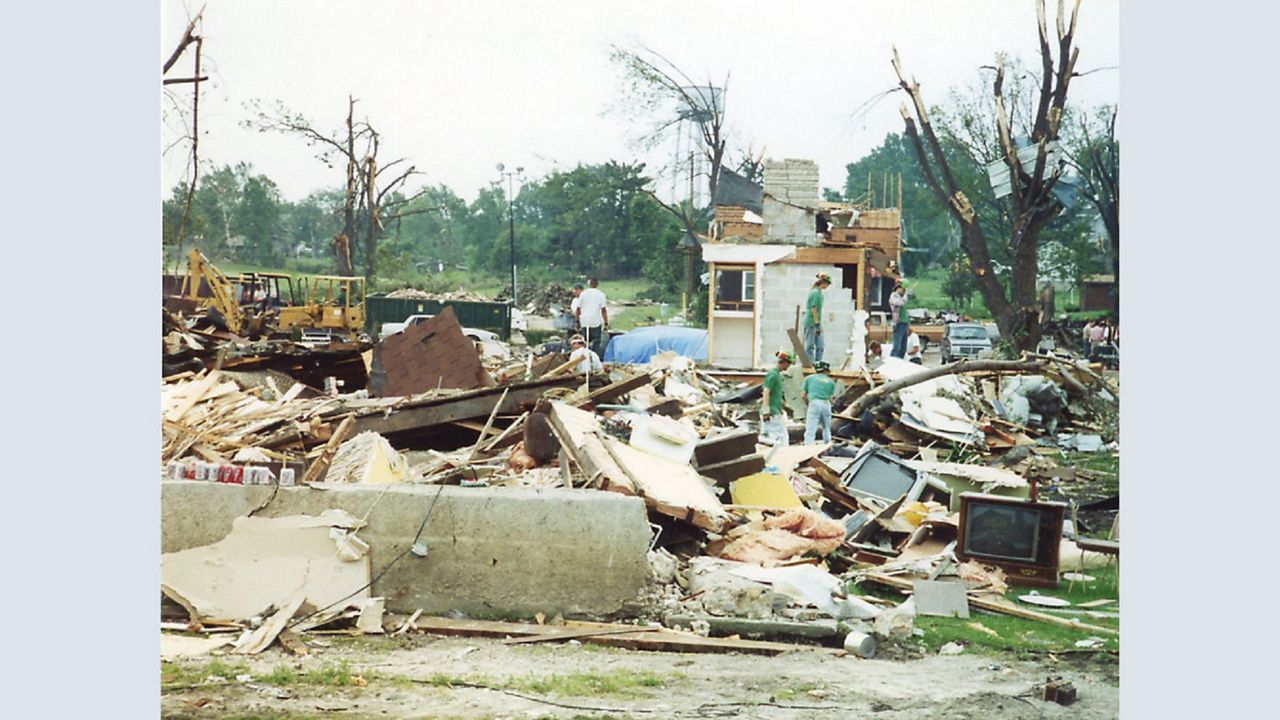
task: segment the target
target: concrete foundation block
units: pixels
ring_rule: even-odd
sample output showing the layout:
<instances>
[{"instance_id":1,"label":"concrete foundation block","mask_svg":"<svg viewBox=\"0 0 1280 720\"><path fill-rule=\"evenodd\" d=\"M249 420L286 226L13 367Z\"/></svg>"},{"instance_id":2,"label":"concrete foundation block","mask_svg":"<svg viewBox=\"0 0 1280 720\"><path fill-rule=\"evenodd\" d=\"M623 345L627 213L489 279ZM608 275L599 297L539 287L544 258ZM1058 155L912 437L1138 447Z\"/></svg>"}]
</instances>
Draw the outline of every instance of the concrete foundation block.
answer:
<instances>
[{"instance_id":1,"label":"concrete foundation block","mask_svg":"<svg viewBox=\"0 0 1280 720\"><path fill-rule=\"evenodd\" d=\"M538 612L571 616L598 616L617 612L647 584L649 572L646 555L651 533L642 499L599 491L525 488L470 488L413 484L382 486L280 487L272 499L273 488L188 481L162 482L162 552L170 552L217 542L231 530L232 519L267 503L257 516L315 515L334 507L368 519L359 536L369 543L374 577L410 546L438 491L439 499L422 536L428 547L427 558L405 553L373 586L373 594L387 597L387 608L393 612L439 614L456 610L477 618L528 618Z\"/></svg>"}]
</instances>

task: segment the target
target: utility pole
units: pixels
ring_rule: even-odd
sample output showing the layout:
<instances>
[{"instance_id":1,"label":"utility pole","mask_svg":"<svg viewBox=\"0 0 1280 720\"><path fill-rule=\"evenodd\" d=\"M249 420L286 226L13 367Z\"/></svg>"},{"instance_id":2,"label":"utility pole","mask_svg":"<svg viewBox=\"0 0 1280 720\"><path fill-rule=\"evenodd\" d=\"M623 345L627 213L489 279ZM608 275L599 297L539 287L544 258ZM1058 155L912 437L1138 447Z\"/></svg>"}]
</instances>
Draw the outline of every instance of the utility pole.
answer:
<instances>
[{"instance_id":1,"label":"utility pole","mask_svg":"<svg viewBox=\"0 0 1280 720\"><path fill-rule=\"evenodd\" d=\"M518 167L513 171L506 171L503 163L498 163L496 168L499 173L505 176L508 182L509 247L510 251L511 283L511 301L513 307L517 306L517 281L515 251L513 180L517 175L523 180L523 167Z\"/></svg>"}]
</instances>

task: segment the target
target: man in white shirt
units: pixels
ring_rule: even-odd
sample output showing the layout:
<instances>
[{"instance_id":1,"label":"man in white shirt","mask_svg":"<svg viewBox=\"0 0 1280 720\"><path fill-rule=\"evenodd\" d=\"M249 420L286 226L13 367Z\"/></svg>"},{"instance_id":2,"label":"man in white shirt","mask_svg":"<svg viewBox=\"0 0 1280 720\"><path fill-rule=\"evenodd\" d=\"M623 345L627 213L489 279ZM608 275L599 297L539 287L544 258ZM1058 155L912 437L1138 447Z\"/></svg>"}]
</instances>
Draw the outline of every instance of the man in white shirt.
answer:
<instances>
[{"instance_id":1,"label":"man in white shirt","mask_svg":"<svg viewBox=\"0 0 1280 720\"><path fill-rule=\"evenodd\" d=\"M600 356L604 354L608 321L607 302L605 294L598 289L598 278L592 277L589 281L589 288L583 291L578 299L579 303L575 315L586 338L588 346Z\"/></svg>"},{"instance_id":2,"label":"man in white shirt","mask_svg":"<svg viewBox=\"0 0 1280 720\"><path fill-rule=\"evenodd\" d=\"M580 297L584 290L582 283L575 283L573 290L573 300L571 301L570 314L573 318L574 326L575 331L579 330L578 323L578 314L580 303Z\"/></svg>"},{"instance_id":3,"label":"man in white shirt","mask_svg":"<svg viewBox=\"0 0 1280 720\"><path fill-rule=\"evenodd\" d=\"M587 348L583 336L575 335L570 340L572 350L568 359L572 360L580 361L572 367L575 374L584 375L602 372L603 368L601 361L597 353Z\"/></svg>"},{"instance_id":4,"label":"man in white shirt","mask_svg":"<svg viewBox=\"0 0 1280 720\"><path fill-rule=\"evenodd\" d=\"M913 363L923 365L921 350L921 342L919 336L913 331L909 331L906 340L905 346L906 350L905 355L905 359Z\"/></svg>"}]
</instances>

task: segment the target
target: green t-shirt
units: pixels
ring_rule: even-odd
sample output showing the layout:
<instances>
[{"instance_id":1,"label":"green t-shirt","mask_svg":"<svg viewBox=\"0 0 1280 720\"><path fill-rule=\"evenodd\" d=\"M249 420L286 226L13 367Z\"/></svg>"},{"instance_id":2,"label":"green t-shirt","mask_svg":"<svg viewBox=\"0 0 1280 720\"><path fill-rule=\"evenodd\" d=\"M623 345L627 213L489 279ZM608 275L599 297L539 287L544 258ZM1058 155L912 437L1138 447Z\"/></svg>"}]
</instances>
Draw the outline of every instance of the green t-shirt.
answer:
<instances>
[{"instance_id":1,"label":"green t-shirt","mask_svg":"<svg viewBox=\"0 0 1280 720\"><path fill-rule=\"evenodd\" d=\"M782 379L780 371L775 367L769 370L766 375L764 380L763 387L769 391L769 404L767 409L770 414L775 415L781 413L783 406Z\"/></svg>"},{"instance_id":2,"label":"green t-shirt","mask_svg":"<svg viewBox=\"0 0 1280 720\"><path fill-rule=\"evenodd\" d=\"M804 327L809 327L814 325L813 316L813 310L815 308L820 319L823 307L823 294L820 288L815 287L809 292L804 313Z\"/></svg>"},{"instance_id":3,"label":"green t-shirt","mask_svg":"<svg viewBox=\"0 0 1280 720\"><path fill-rule=\"evenodd\" d=\"M836 382L826 375L821 373L816 373L806 378L803 386L804 392L808 397L810 401L817 400L821 400L830 401L834 394L836 387Z\"/></svg>"}]
</instances>

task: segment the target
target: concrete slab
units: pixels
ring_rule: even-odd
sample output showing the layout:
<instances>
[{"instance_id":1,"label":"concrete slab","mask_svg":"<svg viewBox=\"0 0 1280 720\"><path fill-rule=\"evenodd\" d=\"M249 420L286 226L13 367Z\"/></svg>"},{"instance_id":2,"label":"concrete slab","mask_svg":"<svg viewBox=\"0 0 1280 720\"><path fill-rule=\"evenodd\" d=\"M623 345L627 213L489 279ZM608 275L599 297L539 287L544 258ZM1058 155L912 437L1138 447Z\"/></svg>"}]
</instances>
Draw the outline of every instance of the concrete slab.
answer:
<instances>
[{"instance_id":1,"label":"concrete slab","mask_svg":"<svg viewBox=\"0 0 1280 720\"><path fill-rule=\"evenodd\" d=\"M617 612L643 588L649 576L646 553L651 533L642 499L598 491L534 488L467 488L427 485L292 487L242 486L190 481L162 481L162 552L171 552L217 542L229 533L233 519L267 503L257 516L317 515L330 508L342 509L369 522L358 534L369 544L374 578L408 547L439 491L440 498L423 534L429 549L425 559L406 553L372 586L373 595L387 597L387 609L393 612L439 614L455 610L477 618L528 618L539 612L569 616L604 615Z\"/></svg>"}]
</instances>

